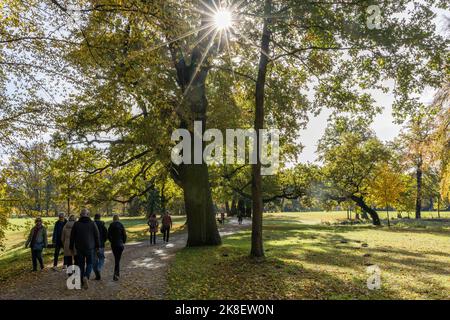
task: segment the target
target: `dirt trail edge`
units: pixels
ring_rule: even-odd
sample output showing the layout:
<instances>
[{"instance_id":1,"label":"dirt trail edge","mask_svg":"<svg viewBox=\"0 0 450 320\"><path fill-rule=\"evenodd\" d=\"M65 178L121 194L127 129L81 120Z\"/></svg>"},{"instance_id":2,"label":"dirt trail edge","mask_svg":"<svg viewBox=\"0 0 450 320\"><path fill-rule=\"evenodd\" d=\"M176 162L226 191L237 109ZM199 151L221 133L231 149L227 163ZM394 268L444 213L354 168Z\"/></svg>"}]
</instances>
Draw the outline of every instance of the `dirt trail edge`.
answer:
<instances>
[{"instance_id":1,"label":"dirt trail edge","mask_svg":"<svg viewBox=\"0 0 450 320\"><path fill-rule=\"evenodd\" d=\"M120 281L116 282L112 280L114 262L111 250L105 252L106 259L101 281L89 280L89 290L69 290L66 286L66 273L60 269L56 271L51 270L49 264L43 271L24 275L16 280L0 286L0 300L8 299L13 300L105 300L130 299L143 300L164 299L167 287L167 273L169 266L177 251L185 247L187 235L186 231L172 235L169 244L164 244L159 236L156 245L150 245L148 241L130 243L126 245L121 264L121 276ZM234 233L248 226L249 221L240 227L234 218L219 230L222 236Z\"/></svg>"}]
</instances>

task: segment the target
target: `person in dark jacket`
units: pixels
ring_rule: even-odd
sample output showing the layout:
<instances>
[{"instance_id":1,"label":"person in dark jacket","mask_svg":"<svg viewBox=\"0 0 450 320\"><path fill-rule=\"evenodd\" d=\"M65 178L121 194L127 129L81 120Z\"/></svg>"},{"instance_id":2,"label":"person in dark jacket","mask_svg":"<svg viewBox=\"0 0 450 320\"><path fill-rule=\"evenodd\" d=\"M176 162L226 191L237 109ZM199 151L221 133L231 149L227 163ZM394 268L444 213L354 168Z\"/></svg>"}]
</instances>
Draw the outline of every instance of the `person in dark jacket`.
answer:
<instances>
[{"instance_id":1,"label":"person in dark jacket","mask_svg":"<svg viewBox=\"0 0 450 320\"><path fill-rule=\"evenodd\" d=\"M52 243L54 246L54 251L53 270L56 271L59 257L61 250L64 246L62 242L62 232L65 225L67 221L65 218L65 214L63 213L59 213L58 218L54 226L52 237Z\"/></svg>"},{"instance_id":2,"label":"person in dark jacket","mask_svg":"<svg viewBox=\"0 0 450 320\"><path fill-rule=\"evenodd\" d=\"M115 259L115 263L113 280L118 282L120 274L120 262L122 254L124 249L124 245L126 242L127 237L125 229L123 225L119 222L119 218L118 214L113 216L113 221L110 225L108 229L108 238L111 244L112 251Z\"/></svg>"},{"instance_id":3,"label":"person in dark jacket","mask_svg":"<svg viewBox=\"0 0 450 320\"><path fill-rule=\"evenodd\" d=\"M162 224L161 231L163 234L163 241L165 242L169 242L169 238L170 230L172 227L172 220L170 214L167 212L165 212L162 217Z\"/></svg>"},{"instance_id":4,"label":"person in dark jacket","mask_svg":"<svg viewBox=\"0 0 450 320\"><path fill-rule=\"evenodd\" d=\"M32 271L35 272L37 271L37 263L39 262L41 271L44 267L42 256L43 249L47 247L47 232L45 228L42 223L42 219L39 217L35 219L35 226L31 230L27 240L25 244L25 248L30 247L31 249L33 269Z\"/></svg>"},{"instance_id":5,"label":"person in dark jacket","mask_svg":"<svg viewBox=\"0 0 450 320\"><path fill-rule=\"evenodd\" d=\"M101 272L104 264L105 258L105 243L107 239L108 235L108 232L106 227L104 221L101 221L101 216L100 214L96 214L94 218L94 221L99 231L99 237L100 239L99 248L94 258L94 272L96 276L95 280L101 280Z\"/></svg>"},{"instance_id":6,"label":"person in dark jacket","mask_svg":"<svg viewBox=\"0 0 450 320\"><path fill-rule=\"evenodd\" d=\"M82 209L80 215L79 219L72 228L70 239L70 250L76 249L77 254L76 258L77 264L80 269L81 282L84 289L88 289L89 285L89 278L92 271L94 256L100 245L100 238L98 229L96 225L89 217L89 211L86 209Z\"/></svg>"}]
</instances>

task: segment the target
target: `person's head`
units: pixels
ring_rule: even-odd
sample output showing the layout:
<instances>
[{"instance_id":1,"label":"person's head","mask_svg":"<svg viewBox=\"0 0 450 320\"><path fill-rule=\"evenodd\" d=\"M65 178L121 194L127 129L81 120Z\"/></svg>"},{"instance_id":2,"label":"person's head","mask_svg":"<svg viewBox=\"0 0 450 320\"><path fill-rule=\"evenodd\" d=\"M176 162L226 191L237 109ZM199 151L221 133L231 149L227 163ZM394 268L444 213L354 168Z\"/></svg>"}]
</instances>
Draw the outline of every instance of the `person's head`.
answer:
<instances>
[{"instance_id":1,"label":"person's head","mask_svg":"<svg viewBox=\"0 0 450 320\"><path fill-rule=\"evenodd\" d=\"M113 217L113 221L119 221L119 215L118 214L114 214Z\"/></svg>"},{"instance_id":2,"label":"person's head","mask_svg":"<svg viewBox=\"0 0 450 320\"><path fill-rule=\"evenodd\" d=\"M65 217L65 214L61 212L61 213L58 214L58 217L59 221L64 221Z\"/></svg>"},{"instance_id":3,"label":"person's head","mask_svg":"<svg viewBox=\"0 0 450 320\"><path fill-rule=\"evenodd\" d=\"M35 225L38 226L42 226L42 221L41 217L37 217L35 220Z\"/></svg>"},{"instance_id":4,"label":"person's head","mask_svg":"<svg viewBox=\"0 0 450 320\"><path fill-rule=\"evenodd\" d=\"M80 217L89 217L89 210L85 208L83 208L80 213Z\"/></svg>"},{"instance_id":5,"label":"person's head","mask_svg":"<svg viewBox=\"0 0 450 320\"><path fill-rule=\"evenodd\" d=\"M156 218L156 214L153 213L151 216L152 218Z\"/></svg>"},{"instance_id":6,"label":"person's head","mask_svg":"<svg viewBox=\"0 0 450 320\"><path fill-rule=\"evenodd\" d=\"M99 220L97 221L101 220L101 215L97 213L96 215L95 213L94 220Z\"/></svg>"},{"instance_id":7,"label":"person's head","mask_svg":"<svg viewBox=\"0 0 450 320\"><path fill-rule=\"evenodd\" d=\"M76 221L76 219L75 214L74 216L73 214L69 216L69 221Z\"/></svg>"}]
</instances>

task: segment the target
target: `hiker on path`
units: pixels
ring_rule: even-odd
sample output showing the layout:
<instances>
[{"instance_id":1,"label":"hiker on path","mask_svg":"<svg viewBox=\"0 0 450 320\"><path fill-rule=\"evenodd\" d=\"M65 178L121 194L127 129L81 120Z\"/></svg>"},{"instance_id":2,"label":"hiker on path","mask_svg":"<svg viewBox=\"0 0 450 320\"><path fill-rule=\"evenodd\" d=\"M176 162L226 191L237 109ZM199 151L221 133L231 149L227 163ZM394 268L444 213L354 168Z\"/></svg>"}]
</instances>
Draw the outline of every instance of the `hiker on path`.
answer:
<instances>
[{"instance_id":1,"label":"hiker on path","mask_svg":"<svg viewBox=\"0 0 450 320\"><path fill-rule=\"evenodd\" d=\"M33 267L32 271L35 272L37 271L37 263L39 262L41 271L44 267L42 256L43 249L47 247L47 232L46 228L42 225L42 219L39 217L35 219L35 226L31 230L25 245L25 249L26 248L30 247L32 256L32 263Z\"/></svg>"},{"instance_id":2,"label":"hiker on path","mask_svg":"<svg viewBox=\"0 0 450 320\"><path fill-rule=\"evenodd\" d=\"M127 237L125 229L121 222L119 221L119 217L117 214L113 216L113 221L110 225L108 229L108 238L110 242L115 261L114 273L113 280L118 282L120 275L120 262L126 241Z\"/></svg>"},{"instance_id":3,"label":"hiker on path","mask_svg":"<svg viewBox=\"0 0 450 320\"><path fill-rule=\"evenodd\" d=\"M156 214L152 214L149 219L147 223L149 225L150 237L150 244L156 244L156 234L158 230L158 225L159 225L158 221L156 217Z\"/></svg>"},{"instance_id":4,"label":"hiker on path","mask_svg":"<svg viewBox=\"0 0 450 320\"><path fill-rule=\"evenodd\" d=\"M165 212L163 215L162 220L162 224L161 231L163 234L163 239L165 242L169 242L169 238L170 230L172 227L172 221L171 217L168 212Z\"/></svg>"},{"instance_id":5,"label":"hiker on path","mask_svg":"<svg viewBox=\"0 0 450 320\"><path fill-rule=\"evenodd\" d=\"M105 226L105 225L104 221L101 221L101 216L100 214L96 214L94 218L94 221L99 231L99 235L100 239L99 244L99 248L94 258L94 272L96 276L95 280L101 280L101 272L104 264L105 258L105 243L107 240L108 236L108 232Z\"/></svg>"},{"instance_id":6,"label":"hiker on path","mask_svg":"<svg viewBox=\"0 0 450 320\"><path fill-rule=\"evenodd\" d=\"M93 266L94 255L99 248L100 242L99 232L95 223L90 219L88 209L82 209L81 211L79 220L73 226L70 239L70 250L76 249L77 253L77 264L80 269L81 282L84 289L89 289L89 279Z\"/></svg>"},{"instance_id":7,"label":"hiker on path","mask_svg":"<svg viewBox=\"0 0 450 320\"><path fill-rule=\"evenodd\" d=\"M62 231L61 240L63 244L64 252L64 267L66 268L74 264L75 262L76 250L71 250L70 247L70 238L72 230L73 227L76 221L76 219L75 215L70 215L68 221L65 225Z\"/></svg>"},{"instance_id":8,"label":"hiker on path","mask_svg":"<svg viewBox=\"0 0 450 320\"><path fill-rule=\"evenodd\" d=\"M62 240L62 235L63 229L67 221L65 218L65 214L63 213L59 213L58 215L58 219L55 224L54 227L52 237L52 243L54 246L54 251L53 270L56 271L61 250L64 246Z\"/></svg>"}]
</instances>

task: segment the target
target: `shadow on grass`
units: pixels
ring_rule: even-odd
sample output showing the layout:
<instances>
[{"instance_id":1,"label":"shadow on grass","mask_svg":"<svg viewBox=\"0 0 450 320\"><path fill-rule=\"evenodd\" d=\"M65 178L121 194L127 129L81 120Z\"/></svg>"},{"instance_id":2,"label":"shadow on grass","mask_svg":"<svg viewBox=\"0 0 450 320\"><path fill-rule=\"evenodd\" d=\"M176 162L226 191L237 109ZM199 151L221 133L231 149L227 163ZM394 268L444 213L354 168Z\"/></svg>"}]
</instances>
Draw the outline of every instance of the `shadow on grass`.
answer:
<instances>
[{"instance_id":1,"label":"shadow on grass","mask_svg":"<svg viewBox=\"0 0 450 320\"><path fill-rule=\"evenodd\" d=\"M291 262L283 257L268 255L264 262L258 262L248 257L249 246L242 246L242 241L248 242L248 235L241 238L226 239L226 244L218 248L186 248L177 255L177 262L171 268L169 278L170 289L168 298L177 299L379 299L396 296L395 292L388 289L381 291L371 291L367 289L366 279L357 277L339 278L332 273L317 269L307 268L300 264Z\"/></svg>"},{"instance_id":2,"label":"shadow on grass","mask_svg":"<svg viewBox=\"0 0 450 320\"><path fill-rule=\"evenodd\" d=\"M430 298L446 298L447 287L443 286L441 281L436 281L434 277L444 278L449 274L450 264L441 260L432 260L430 254L446 258L448 254L435 250L428 252L414 252L388 246L375 247L371 245L366 247L363 241L351 239L345 236L346 232L373 231L393 231L369 226L343 226L275 224L265 224L264 235L267 259L259 264L248 257L251 232L247 231L225 237L223 246L214 248L185 249L180 252L171 270L169 297L179 299L398 299L417 294ZM373 264L377 264L390 280L379 290L371 291L367 289L366 282L368 275L365 268ZM397 231L409 232L409 228ZM404 275L409 280L401 279ZM402 282L397 284L395 278Z\"/></svg>"}]
</instances>

